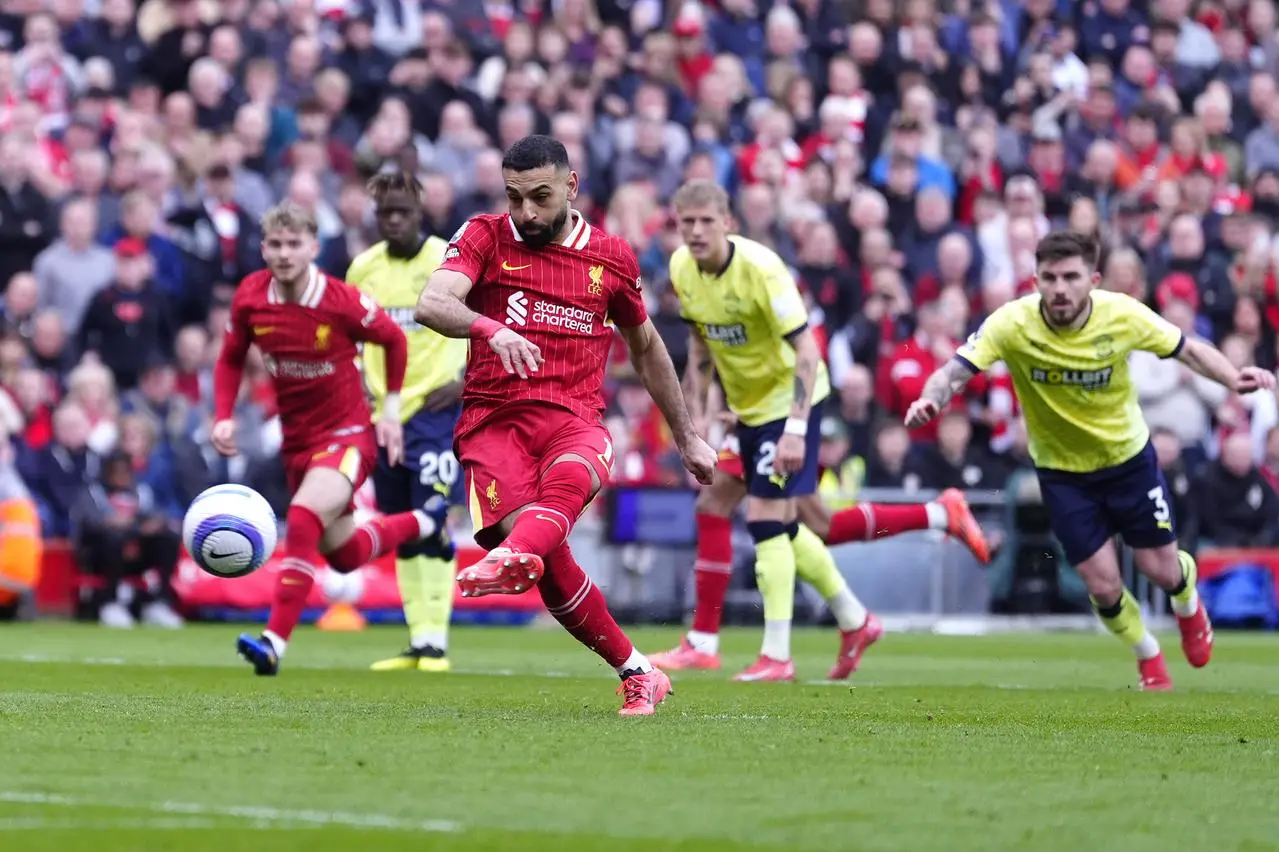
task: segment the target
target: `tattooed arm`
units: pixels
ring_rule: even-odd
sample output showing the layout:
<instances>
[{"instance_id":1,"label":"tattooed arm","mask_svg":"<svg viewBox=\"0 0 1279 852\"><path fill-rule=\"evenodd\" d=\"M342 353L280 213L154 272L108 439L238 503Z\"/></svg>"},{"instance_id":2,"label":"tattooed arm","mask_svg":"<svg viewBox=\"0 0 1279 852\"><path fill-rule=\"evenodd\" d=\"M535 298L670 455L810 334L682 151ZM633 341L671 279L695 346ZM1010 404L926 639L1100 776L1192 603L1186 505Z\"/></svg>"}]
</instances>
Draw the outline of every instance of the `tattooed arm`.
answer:
<instances>
[{"instance_id":1,"label":"tattooed arm","mask_svg":"<svg viewBox=\"0 0 1279 852\"><path fill-rule=\"evenodd\" d=\"M688 357L682 382L686 403L691 418L695 424L703 424L706 414L708 390L713 380L712 373L713 364L710 351L696 326L690 325Z\"/></svg>"},{"instance_id":2,"label":"tattooed arm","mask_svg":"<svg viewBox=\"0 0 1279 852\"><path fill-rule=\"evenodd\" d=\"M938 369L928 378L919 398L910 406L905 421L907 427L913 429L925 425L938 415L956 394L960 393L976 373L960 359L953 358Z\"/></svg>"},{"instance_id":3,"label":"tattooed arm","mask_svg":"<svg viewBox=\"0 0 1279 852\"><path fill-rule=\"evenodd\" d=\"M795 348L796 358L792 404L789 417L806 423L810 415L812 396L821 357L819 346L811 329L806 326L789 337L788 342Z\"/></svg>"}]
</instances>

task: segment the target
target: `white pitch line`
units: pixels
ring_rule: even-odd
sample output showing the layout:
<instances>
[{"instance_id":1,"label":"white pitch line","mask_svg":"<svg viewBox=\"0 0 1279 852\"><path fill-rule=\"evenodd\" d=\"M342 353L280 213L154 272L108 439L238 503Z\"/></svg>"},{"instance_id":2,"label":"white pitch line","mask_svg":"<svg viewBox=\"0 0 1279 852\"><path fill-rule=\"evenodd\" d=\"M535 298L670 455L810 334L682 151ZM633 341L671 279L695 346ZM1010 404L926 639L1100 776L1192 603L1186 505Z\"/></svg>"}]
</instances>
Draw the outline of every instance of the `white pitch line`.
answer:
<instances>
[{"instance_id":1,"label":"white pitch line","mask_svg":"<svg viewBox=\"0 0 1279 852\"><path fill-rule=\"evenodd\" d=\"M37 831L59 830L68 831L112 830L132 829L137 830L180 830L217 828L219 824L216 820L207 818L171 819L162 818L142 819L68 819L22 818L4 819L0 818L0 832Z\"/></svg>"},{"instance_id":2,"label":"white pitch line","mask_svg":"<svg viewBox=\"0 0 1279 852\"><path fill-rule=\"evenodd\" d=\"M378 829L430 833L458 833L464 829L459 822L448 820L411 820L384 814L282 809L258 806L221 806L169 801L152 804L125 803L22 791L0 791L0 803L24 804L63 807L109 808L167 814L178 814L196 817L220 817L269 824L273 827L285 827L289 824L303 824L311 826L341 826L364 829Z\"/></svg>"}]
</instances>

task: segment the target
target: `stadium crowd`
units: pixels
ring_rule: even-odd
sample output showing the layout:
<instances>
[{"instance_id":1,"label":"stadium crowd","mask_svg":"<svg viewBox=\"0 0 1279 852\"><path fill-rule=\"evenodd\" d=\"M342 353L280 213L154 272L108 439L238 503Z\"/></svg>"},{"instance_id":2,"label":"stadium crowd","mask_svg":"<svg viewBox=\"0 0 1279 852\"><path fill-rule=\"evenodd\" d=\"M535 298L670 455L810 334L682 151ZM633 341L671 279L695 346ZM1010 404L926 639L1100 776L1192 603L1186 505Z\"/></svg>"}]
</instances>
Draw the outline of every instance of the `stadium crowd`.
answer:
<instances>
[{"instance_id":1,"label":"stadium crowd","mask_svg":"<svg viewBox=\"0 0 1279 852\"><path fill-rule=\"evenodd\" d=\"M365 180L382 169L412 169L425 184L428 227L446 238L471 214L505 209L500 152L520 136L542 131L563 140L582 179L581 211L632 244L641 261L650 308L679 366L687 352L686 333L665 271L678 237L667 202L683 180L704 176L730 187L742 233L775 249L796 271L827 355L839 403L822 428L828 489L849 494L864 486L998 488L1026 459L1016 400L1006 376L993 374L936 424L911 435L899 423L927 377L994 307L1029 290L1036 240L1058 223L1102 235L1105 286L1143 299L1188 333L1214 340L1233 360L1275 367L1279 356L1279 28L1272 0L826 0L685 2L654 0L144 0L4 0L0 5L0 425L13 439L3 461L27 483L47 537L74 536L89 557L119 574L169 561L185 503L212 481L244 481L277 502L284 497L273 403L261 362L253 362L240 408L241 457L227 461L209 449L211 370L234 284L259 266L257 217L285 197L315 211L321 225L323 269L337 277L375 238ZM1132 365L1181 514L1202 536L1226 543L1269 544L1279 521L1279 412L1274 396L1234 397L1153 356ZM609 409L621 483L682 483L678 454L618 347Z\"/></svg>"}]
</instances>

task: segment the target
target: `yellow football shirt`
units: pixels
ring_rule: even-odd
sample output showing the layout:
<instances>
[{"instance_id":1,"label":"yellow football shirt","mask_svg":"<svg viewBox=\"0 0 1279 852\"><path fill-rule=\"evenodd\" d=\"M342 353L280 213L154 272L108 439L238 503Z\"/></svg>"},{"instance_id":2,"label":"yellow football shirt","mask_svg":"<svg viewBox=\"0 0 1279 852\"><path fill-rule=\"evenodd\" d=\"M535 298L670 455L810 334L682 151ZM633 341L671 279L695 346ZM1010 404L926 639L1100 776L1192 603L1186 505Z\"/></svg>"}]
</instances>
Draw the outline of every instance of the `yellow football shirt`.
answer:
<instances>
[{"instance_id":1,"label":"yellow football shirt","mask_svg":"<svg viewBox=\"0 0 1279 852\"><path fill-rule=\"evenodd\" d=\"M447 242L430 236L416 256L407 260L390 256L385 242L378 243L355 258L347 274L347 281L376 300L405 333L408 345L408 360L402 396L402 420L407 422L421 407L425 396L438 387L461 378L466 361L468 342L462 339L447 338L416 323L413 314L418 298L430 275L441 263ZM379 416L385 393L385 357L382 348L365 344L362 355L365 382L375 401L375 418Z\"/></svg>"},{"instance_id":2,"label":"yellow football shirt","mask_svg":"<svg viewBox=\"0 0 1279 852\"><path fill-rule=\"evenodd\" d=\"M1181 331L1138 301L1126 295L1094 289L1090 316L1079 330L1057 330L1043 319L1039 295L1026 296L996 309L955 355L976 371L984 371L999 360L1008 366L1025 418L1030 454L1036 467L1073 472L1093 472L1120 464L1139 454L1149 440L1149 431L1140 411L1137 393L1129 375L1128 354L1138 349L1166 358L1178 354L1184 342Z\"/></svg>"},{"instance_id":3,"label":"yellow football shirt","mask_svg":"<svg viewBox=\"0 0 1279 852\"><path fill-rule=\"evenodd\" d=\"M746 426L757 426L789 417L794 394L795 350L785 338L806 326L809 317L792 276L780 257L765 246L740 236L730 236L731 248L728 262L720 274L702 272L686 247L677 248L669 263L670 278L681 304L681 316L696 327L709 349L729 407ZM831 391L825 362L819 364L811 402L823 401Z\"/></svg>"}]
</instances>

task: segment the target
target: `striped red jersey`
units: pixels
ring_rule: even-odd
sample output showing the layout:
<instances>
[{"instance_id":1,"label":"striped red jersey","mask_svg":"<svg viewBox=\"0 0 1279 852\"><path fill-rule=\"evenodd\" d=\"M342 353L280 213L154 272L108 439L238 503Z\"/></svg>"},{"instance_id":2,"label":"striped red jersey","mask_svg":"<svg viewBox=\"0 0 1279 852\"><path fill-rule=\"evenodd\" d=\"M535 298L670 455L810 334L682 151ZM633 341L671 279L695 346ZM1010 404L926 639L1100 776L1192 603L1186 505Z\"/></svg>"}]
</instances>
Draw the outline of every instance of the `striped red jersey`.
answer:
<instances>
[{"instance_id":1,"label":"striped red jersey","mask_svg":"<svg viewBox=\"0 0 1279 852\"><path fill-rule=\"evenodd\" d=\"M277 396L285 453L305 450L338 437L359 433L370 427L371 416L357 362L359 342L372 342L387 349L388 383L396 391L402 386L407 349L403 332L373 300L341 281L312 268L309 282L299 303L285 302L269 270L252 273L237 288L214 377L215 419L230 419L238 396L245 358L251 344L259 348Z\"/></svg>"},{"instance_id":2,"label":"striped red jersey","mask_svg":"<svg viewBox=\"0 0 1279 852\"><path fill-rule=\"evenodd\" d=\"M571 211L572 229L562 242L535 249L525 243L507 214L474 216L453 236L440 268L460 272L473 282L465 303L479 314L505 324L539 347L545 361L539 372L526 379L507 373L491 347L478 342L471 346L464 382L463 411L455 433L460 437L475 428L501 405L527 401L563 407L592 424L601 422L604 405L601 391L609 352L615 332L606 322L623 327L641 326L648 318L643 298L638 263L627 242L591 226L577 211Z\"/></svg>"}]
</instances>

